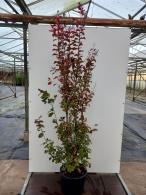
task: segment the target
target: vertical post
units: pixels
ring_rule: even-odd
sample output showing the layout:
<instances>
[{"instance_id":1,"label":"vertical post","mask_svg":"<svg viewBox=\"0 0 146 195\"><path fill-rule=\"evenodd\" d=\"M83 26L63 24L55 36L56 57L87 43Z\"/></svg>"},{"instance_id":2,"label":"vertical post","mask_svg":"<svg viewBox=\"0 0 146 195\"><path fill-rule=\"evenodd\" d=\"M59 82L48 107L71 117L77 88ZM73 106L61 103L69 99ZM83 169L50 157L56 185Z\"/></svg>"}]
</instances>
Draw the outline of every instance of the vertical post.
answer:
<instances>
[{"instance_id":1,"label":"vertical post","mask_svg":"<svg viewBox=\"0 0 146 195\"><path fill-rule=\"evenodd\" d=\"M132 101L135 101L135 93L136 87L136 83L137 69L137 63L136 61L135 70L134 76L133 89L133 96Z\"/></svg>"},{"instance_id":2,"label":"vertical post","mask_svg":"<svg viewBox=\"0 0 146 195\"><path fill-rule=\"evenodd\" d=\"M144 78L144 83L145 83L145 95L146 95L146 82ZM145 77L144 77L145 78Z\"/></svg>"},{"instance_id":3,"label":"vertical post","mask_svg":"<svg viewBox=\"0 0 146 195\"><path fill-rule=\"evenodd\" d=\"M16 68L15 57L14 60L14 96L16 99Z\"/></svg>"},{"instance_id":4,"label":"vertical post","mask_svg":"<svg viewBox=\"0 0 146 195\"><path fill-rule=\"evenodd\" d=\"M129 77L129 73L127 73L127 77L126 90L128 91L129 91L130 82ZM127 89L128 89L128 90L127 90Z\"/></svg>"},{"instance_id":5,"label":"vertical post","mask_svg":"<svg viewBox=\"0 0 146 195\"><path fill-rule=\"evenodd\" d=\"M25 82L24 87L25 85L25 126L24 139L25 141L25 136L26 132L28 135L29 127L29 110L28 95L28 87L29 83L28 78L29 80L28 75L28 68L27 53L27 24L24 24L23 31L23 38L24 54L24 68Z\"/></svg>"},{"instance_id":6,"label":"vertical post","mask_svg":"<svg viewBox=\"0 0 146 195\"><path fill-rule=\"evenodd\" d=\"M129 79L130 83L129 84L130 93L131 93L132 85L132 74L130 72Z\"/></svg>"},{"instance_id":7,"label":"vertical post","mask_svg":"<svg viewBox=\"0 0 146 195\"><path fill-rule=\"evenodd\" d=\"M131 92L129 93L132 93L133 85L133 73L131 73Z\"/></svg>"},{"instance_id":8,"label":"vertical post","mask_svg":"<svg viewBox=\"0 0 146 195\"><path fill-rule=\"evenodd\" d=\"M141 73L139 76L139 90L141 91L142 90L141 87Z\"/></svg>"}]
</instances>

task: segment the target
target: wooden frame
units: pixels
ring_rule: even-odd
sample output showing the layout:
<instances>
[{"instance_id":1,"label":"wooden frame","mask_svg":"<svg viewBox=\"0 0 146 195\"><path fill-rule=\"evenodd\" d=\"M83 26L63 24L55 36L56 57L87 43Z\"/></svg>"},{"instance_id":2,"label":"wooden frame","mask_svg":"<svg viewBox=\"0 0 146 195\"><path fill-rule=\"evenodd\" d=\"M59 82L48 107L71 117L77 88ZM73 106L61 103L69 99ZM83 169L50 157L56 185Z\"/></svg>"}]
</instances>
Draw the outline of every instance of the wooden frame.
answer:
<instances>
[{"instance_id":1,"label":"wooden frame","mask_svg":"<svg viewBox=\"0 0 146 195\"><path fill-rule=\"evenodd\" d=\"M82 24L84 24L90 26L102 26L121 27L131 27L142 28L146 28L146 21L142 20L138 20L120 19L106 19L90 18L86 18L68 17L62 17L61 19L61 23L66 24L75 24L77 20L78 21ZM6 22L10 22L14 23L19 22L37 24L37 23L54 24L55 22L55 17L51 16L45 16L27 15L8 14L5 14L1 13L0 16L0 21Z\"/></svg>"}]
</instances>

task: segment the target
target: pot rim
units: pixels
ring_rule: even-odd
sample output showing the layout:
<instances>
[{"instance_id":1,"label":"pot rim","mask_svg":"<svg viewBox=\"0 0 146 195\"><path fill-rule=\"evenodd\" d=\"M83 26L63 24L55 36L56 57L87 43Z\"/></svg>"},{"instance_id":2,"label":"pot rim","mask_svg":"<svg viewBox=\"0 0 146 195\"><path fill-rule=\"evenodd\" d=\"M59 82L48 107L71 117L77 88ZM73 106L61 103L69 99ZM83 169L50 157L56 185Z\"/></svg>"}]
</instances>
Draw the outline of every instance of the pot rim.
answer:
<instances>
[{"instance_id":1,"label":"pot rim","mask_svg":"<svg viewBox=\"0 0 146 195\"><path fill-rule=\"evenodd\" d=\"M70 177L65 175L63 171L61 171L62 176L66 178L66 179L73 180L78 180L83 178L86 177L87 173L87 169L86 171L82 176L78 177Z\"/></svg>"}]
</instances>

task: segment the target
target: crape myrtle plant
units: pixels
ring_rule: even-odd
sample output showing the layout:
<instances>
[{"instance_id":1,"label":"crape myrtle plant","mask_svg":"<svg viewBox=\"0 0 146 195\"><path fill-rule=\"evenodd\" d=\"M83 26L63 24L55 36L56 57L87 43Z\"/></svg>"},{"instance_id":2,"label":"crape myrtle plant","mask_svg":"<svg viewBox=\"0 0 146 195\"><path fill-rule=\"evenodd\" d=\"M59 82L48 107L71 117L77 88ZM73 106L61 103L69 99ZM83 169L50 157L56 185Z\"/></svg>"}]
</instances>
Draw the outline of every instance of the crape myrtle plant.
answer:
<instances>
[{"instance_id":1,"label":"crape myrtle plant","mask_svg":"<svg viewBox=\"0 0 146 195\"><path fill-rule=\"evenodd\" d=\"M90 135L91 133L96 130L91 128L88 124L85 115L86 110L90 103L94 94L91 88L92 78L92 74L95 66L97 51L94 47L90 49L87 56L85 60L83 58L83 42L85 39L85 29L83 24L76 20L76 24L71 26L60 23L61 17L57 15L55 24L51 26L51 30L53 38L53 53L55 60L53 65L51 68L52 78L48 78L48 90L38 89L40 93L39 94L41 99L44 104L49 104L48 116L52 121L56 130L57 136L60 141L61 145L55 145L54 141L47 138L45 132L44 128L44 124L41 116L37 119L35 121L38 133L38 137L43 139L44 152L49 154L49 159L53 162L57 164L61 164L61 170L67 173L71 173L76 172L80 174L90 166L90 142L91 144ZM49 88L57 86L59 96L61 97L60 106L63 112L62 116L57 116L55 110L55 101L57 101L57 96L50 93ZM83 17L85 12L79 4L79 10Z\"/></svg>"}]
</instances>

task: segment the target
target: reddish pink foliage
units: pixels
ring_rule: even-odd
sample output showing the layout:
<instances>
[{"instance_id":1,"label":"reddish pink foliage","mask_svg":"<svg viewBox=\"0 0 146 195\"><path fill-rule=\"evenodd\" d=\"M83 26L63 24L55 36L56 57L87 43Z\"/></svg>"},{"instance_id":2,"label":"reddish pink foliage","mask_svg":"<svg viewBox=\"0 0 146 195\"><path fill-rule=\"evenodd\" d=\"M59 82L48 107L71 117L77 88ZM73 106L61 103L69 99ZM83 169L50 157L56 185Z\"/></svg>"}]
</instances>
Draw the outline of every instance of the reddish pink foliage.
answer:
<instances>
[{"instance_id":1,"label":"reddish pink foliage","mask_svg":"<svg viewBox=\"0 0 146 195\"><path fill-rule=\"evenodd\" d=\"M83 121L84 119L83 113L85 112L87 107L91 101L94 94L91 89L91 82L92 72L94 68L96 60L97 50L93 48L89 50L88 56L84 62L83 55L83 41L85 38L85 30L84 25L77 21L76 25L72 26L64 25L66 24L61 24L61 17L57 15L56 20L56 24L52 25L52 35L54 39L53 50L53 55L56 57L54 62L55 66L52 67L52 73L55 74L54 79L57 82L59 82L59 91L62 97L62 102L61 102L63 110L68 112L77 113L79 119ZM83 7L79 4L78 8L82 16L85 14Z\"/></svg>"}]
</instances>

